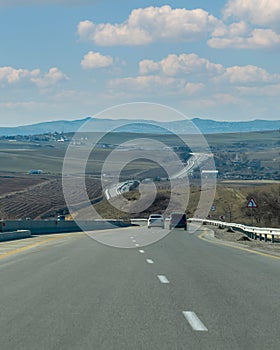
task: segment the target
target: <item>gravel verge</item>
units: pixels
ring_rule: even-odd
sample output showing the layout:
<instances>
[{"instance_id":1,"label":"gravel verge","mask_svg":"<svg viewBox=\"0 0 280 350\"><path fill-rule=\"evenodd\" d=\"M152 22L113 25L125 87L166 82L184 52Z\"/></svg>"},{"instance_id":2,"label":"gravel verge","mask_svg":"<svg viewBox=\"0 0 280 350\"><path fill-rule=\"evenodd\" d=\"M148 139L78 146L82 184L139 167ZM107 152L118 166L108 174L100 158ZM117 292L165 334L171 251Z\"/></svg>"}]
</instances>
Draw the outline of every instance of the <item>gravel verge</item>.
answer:
<instances>
[{"instance_id":1,"label":"gravel verge","mask_svg":"<svg viewBox=\"0 0 280 350\"><path fill-rule=\"evenodd\" d=\"M227 228L222 229L217 227L210 226L206 226L214 232L214 237L219 240L240 244L249 248L252 248L252 250L264 251L265 252L271 253L272 252L280 255L280 242L273 243L256 240L250 238L246 235L237 231L229 232Z\"/></svg>"}]
</instances>

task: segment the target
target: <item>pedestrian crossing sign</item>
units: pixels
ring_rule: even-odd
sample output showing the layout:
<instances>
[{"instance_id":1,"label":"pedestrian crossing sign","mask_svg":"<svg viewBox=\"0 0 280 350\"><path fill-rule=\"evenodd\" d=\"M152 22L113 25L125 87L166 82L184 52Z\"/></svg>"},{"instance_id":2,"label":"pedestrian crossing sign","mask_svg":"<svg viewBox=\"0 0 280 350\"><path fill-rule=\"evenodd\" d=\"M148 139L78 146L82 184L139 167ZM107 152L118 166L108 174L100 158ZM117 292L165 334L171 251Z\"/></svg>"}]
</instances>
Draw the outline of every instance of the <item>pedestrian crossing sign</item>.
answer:
<instances>
[{"instance_id":1,"label":"pedestrian crossing sign","mask_svg":"<svg viewBox=\"0 0 280 350\"><path fill-rule=\"evenodd\" d=\"M258 206L254 198L252 197L251 197L247 205L247 208L258 208Z\"/></svg>"}]
</instances>

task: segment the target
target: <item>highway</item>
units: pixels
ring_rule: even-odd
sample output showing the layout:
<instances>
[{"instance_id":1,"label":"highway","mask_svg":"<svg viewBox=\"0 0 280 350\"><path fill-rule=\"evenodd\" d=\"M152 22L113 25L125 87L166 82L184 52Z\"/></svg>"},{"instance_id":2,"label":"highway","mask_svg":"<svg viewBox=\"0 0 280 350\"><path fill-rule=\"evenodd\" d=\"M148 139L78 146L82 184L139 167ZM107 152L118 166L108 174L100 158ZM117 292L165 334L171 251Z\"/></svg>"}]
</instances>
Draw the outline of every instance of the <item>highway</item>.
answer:
<instances>
[{"instance_id":1,"label":"highway","mask_svg":"<svg viewBox=\"0 0 280 350\"><path fill-rule=\"evenodd\" d=\"M177 173L172 175L170 178L171 180L176 179L183 178L187 175L191 173L195 168L199 166L210 158L210 156L209 154L199 153L192 153L191 157L188 160L186 165L184 169Z\"/></svg>"},{"instance_id":2,"label":"highway","mask_svg":"<svg viewBox=\"0 0 280 350\"><path fill-rule=\"evenodd\" d=\"M202 231L193 234L177 229L154 244L145 246L147 235L158 237L165 230L154 228L148 230L145 226L121 229L98 231L97 236L105 235L108 244L130 240L134 249L116 248L100 244L85 234L62 235L39 245L30 245L30 249L9 251L9 255L0 257L0 322L0 350L20 349L95 350L140 350L230 349L275 349L280 349L280 260L275 258L209 242L198 238Z\"/></svg>"},{"instance_id":3,"label":"highway","mask_svg":"<svg viewBox=\"0 0 280 350\"><path fill-rule=\"evenodd\" d=\"M109 200L114 197L118 196L131 190L131 186L136 182L135 180L131 180L129 181L123 182L112 185L109 187L105 189L104 193L107 200ZM138 180L137 183L139 184Z\"/></svg>"},{"instance_id":4,"label":"highway","mask_svg":"<svg viewBox=\"0 0 280 350\"><path fill-rule=\"evenodd\" d=\"M171 176L170 175L170 180L184 178L189 174L197 167L199 166L210 158L210 154L198 153L192 153L191 157L189 158L185 167L177 173L176 173ZM130 190L130 185L135 181L131 180L130 181L122 182L114 184L112 184L105 189L104 194L107 200L109 200L122 194L122 193L129 192Z\"/></svg>"}]
</instances>

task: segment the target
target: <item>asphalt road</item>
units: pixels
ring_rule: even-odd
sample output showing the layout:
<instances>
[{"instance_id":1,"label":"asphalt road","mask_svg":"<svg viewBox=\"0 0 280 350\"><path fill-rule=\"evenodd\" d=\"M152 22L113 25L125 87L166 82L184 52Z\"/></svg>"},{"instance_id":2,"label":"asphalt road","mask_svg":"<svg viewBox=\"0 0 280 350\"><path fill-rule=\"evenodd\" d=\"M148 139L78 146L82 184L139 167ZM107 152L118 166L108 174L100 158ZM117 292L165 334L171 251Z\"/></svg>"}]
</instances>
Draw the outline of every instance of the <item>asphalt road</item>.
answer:
<instances>
[{"instance_id":1,"label":"asphalt road","mask_svg":"<svg viewBox=\"0 0 280 350\"><path fill-rule=\"evenodd\" d=\"M182 230L176 230L152 245L136 247L132 249L116 248L101 244L86 235L63 236L59 239L4 257L0 261L0 350L45 349L135 350L220 349L255 349L280 349L280 260L200 240L196 234L189 234ZM112 242L126 234L135 246L147 235L159 235L159 229L147 229L144 227L98 232Z\"/></svg>"}]
</instances>

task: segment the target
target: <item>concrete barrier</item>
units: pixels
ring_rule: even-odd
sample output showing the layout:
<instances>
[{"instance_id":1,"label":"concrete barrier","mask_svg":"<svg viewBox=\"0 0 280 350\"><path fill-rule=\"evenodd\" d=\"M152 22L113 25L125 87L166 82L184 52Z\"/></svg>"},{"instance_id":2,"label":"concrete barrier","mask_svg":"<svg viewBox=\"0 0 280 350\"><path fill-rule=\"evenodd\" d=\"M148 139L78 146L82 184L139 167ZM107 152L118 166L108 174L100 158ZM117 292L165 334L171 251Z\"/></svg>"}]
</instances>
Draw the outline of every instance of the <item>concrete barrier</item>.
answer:
<instances>
[{"instance_id":1,"label":"concrete barrier","mask_svg":"<svg viewBox=\"0 0 280 350\"><path fill-rule=\"evenodd\" d=\"M130 221L116 220L100 220L82 221L78 221L79 225L73 220L60 221L56 220L2 220L0 223L0 232L8 232L20 230L29 230L33 234L45 234L56 233L77 232L85 230L94 230L111 229L115 227L126 227L131 225Z\"/></svg>"},{"instance_id":2,"label":"concrete barrier","mask_svg":"<svg viewBox=\"0 0 280 350\"><path fill-rule=\"evenodd\" d=\"M30 230L17 230L19 231L15 231L0 233L0 242L14 240L18 239L22 239L31 237L31 233Z\"/></svg>"}]
</instances>

